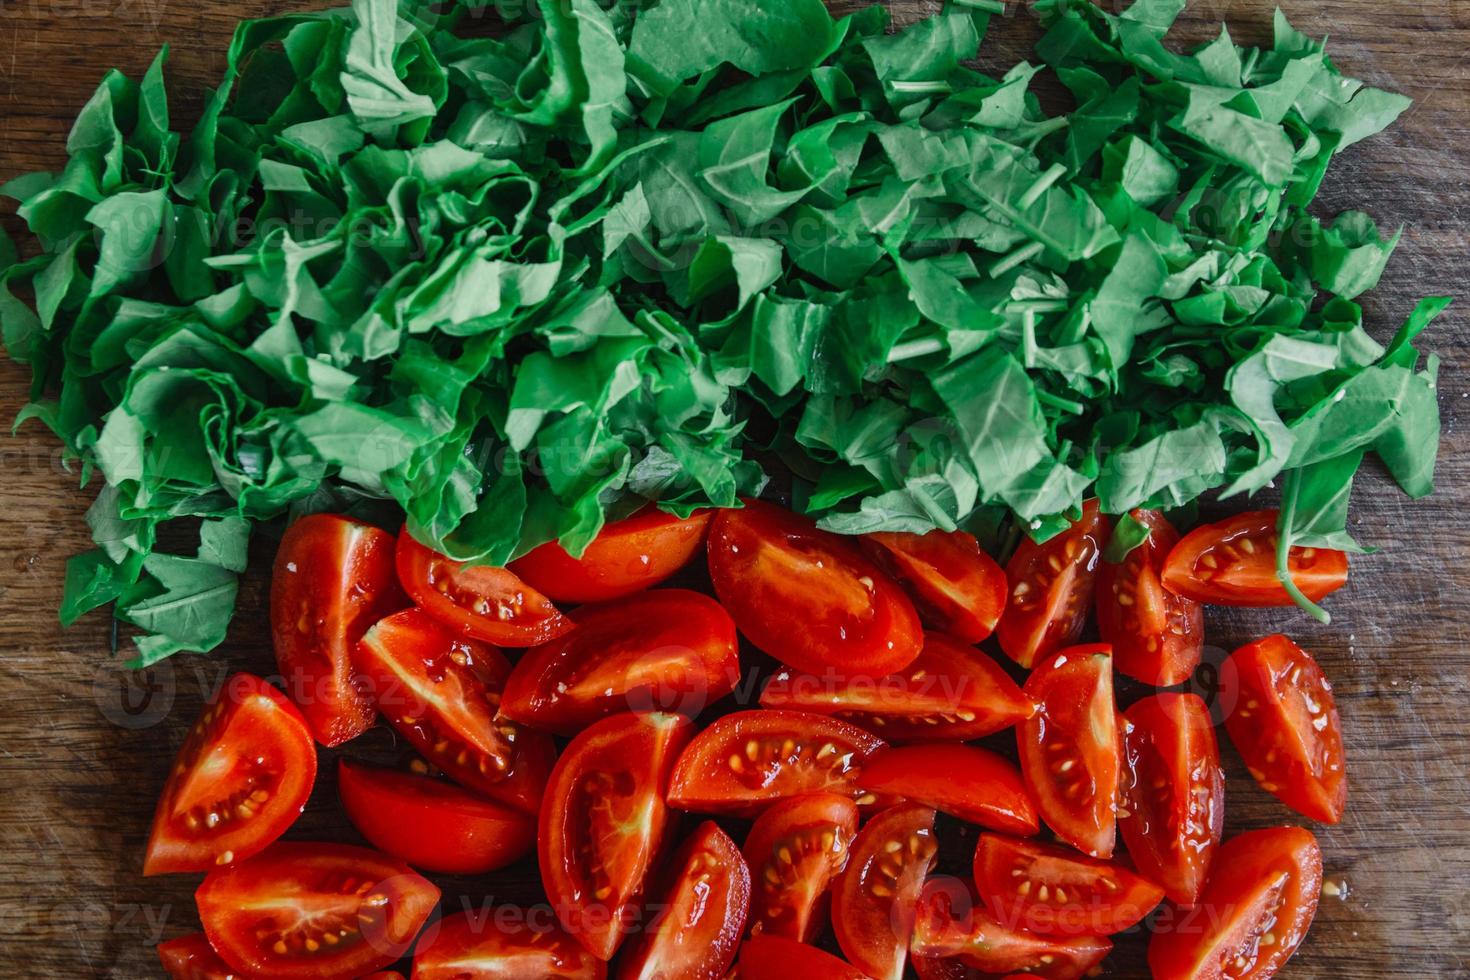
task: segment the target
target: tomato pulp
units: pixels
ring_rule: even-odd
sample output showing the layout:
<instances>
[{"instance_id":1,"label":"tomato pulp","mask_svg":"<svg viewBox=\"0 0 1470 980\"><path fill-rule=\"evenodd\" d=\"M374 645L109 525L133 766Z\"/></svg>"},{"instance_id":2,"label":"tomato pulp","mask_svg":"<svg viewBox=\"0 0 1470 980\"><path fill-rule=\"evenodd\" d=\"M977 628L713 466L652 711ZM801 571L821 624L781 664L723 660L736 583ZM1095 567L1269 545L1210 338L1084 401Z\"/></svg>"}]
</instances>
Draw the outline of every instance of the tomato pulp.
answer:
<instances>
[{"instance_id":1,"label":"tomato pulp","mask_svg":"<svg viewBox=\"0 0 1470 980\"><path fill-rule=\"evenodd\" d=\"M1094 499L1085 503L1081 517L1061 533L1040 544L1025 536L1006 567L1009 590L1007 604L996 634L1002 650L1023 667L1030 667L1055 651L1076 642L1081 633L1092 598L1103 542L1107 535L1107 523Z\"/></svg>"},{"instance_id":2,"label":"tomato pulp","mask_svg":"<svg viewBox=\"0 0 1470 980\"><path fill-rule=\"evenodd\" d=\"M863 539L866 553L905 588L925 625L968 644L978 643L992 635L1004 609L1008 589L1004 570L982 550L974 537L964 532L933 530L925 534L882 532L869 534Z\"/></svg>"},{"instance_id":3,"label":"tomato pulp","mask_svg":"<svg viewBox=\"0 0 1470 980\"><path fill-rule=\"evenodd\" d=\"M1257 607L1293 606L1294 600L1282 584L1277 574L1278 512L1274 509L1246 513L1192 530L1171 549L1165 562L1162 579L1164 586L1177 594L1206 604ZM1349 569L1346 554L1338 550L1293 546L1288 553L1288 570L1293 582L1305 597L1315 602L1345 585Z\"/></svg>"},{"instance_id":4,"label":"tomato pulp","mask_svg":"<svg viewBox=\"0 0 1470 980\"><path fill-rule=\"evenodd\" d=\"M1164 587L1161 576L1165 559L1180 538L1176 530L1159 511L1139 509L1132 512L1132 518L1148 529L1148 538L1131 551L1119 565L1103 561L1099 566L1096 590L1097 625L1102 640L1112 646L1116 670L1152 686L1169 687L1186 682L1200 663L1204 637L1203 606Z\"/></svg>"}]
</instances>

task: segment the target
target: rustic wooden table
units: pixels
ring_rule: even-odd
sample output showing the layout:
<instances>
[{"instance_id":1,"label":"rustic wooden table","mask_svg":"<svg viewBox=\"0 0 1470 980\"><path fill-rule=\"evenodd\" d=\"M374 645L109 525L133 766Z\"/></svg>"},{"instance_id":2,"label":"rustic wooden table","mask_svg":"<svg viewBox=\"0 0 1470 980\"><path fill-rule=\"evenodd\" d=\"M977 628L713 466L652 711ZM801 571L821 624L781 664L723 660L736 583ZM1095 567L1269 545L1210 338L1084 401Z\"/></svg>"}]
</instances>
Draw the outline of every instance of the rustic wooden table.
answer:
<instances>
[{"instance_id":1,"label":"rustic wooden table","mask_svg":"<svg viewBox=\"0 0 1470 980\"><path fill-rule=\"evenodd\" d=\"M54 617L66 557L88 546L83 514L90 497L60 465L56 444L36 425L0 439L0 673L8 707L0 715L0 974L26 978L156 977L156 942L196 929L192 877L143 880L140 853L166 766L206 692L233 669L271 670L263 617L266 554L256 555L233 635L215 656L181 656L137 677L108 664L109 621L99 614L63 633ZM1351 583L1331 604L1337 615L1330 629L1282 612L1211 615L1211 639L1225 649L1265 632L1286 628L1316 652L1336 687L1348 741L1353 796L1343 825L1319 830L1330 880L1345 886L1341 898L1326 897L1311 936L1285 973L1294 978L1470 977L1470 570L1464 517L1470 498L1470 316L1463 305L1439 322L1426 341L1443 356L1444 452L1437 497L1411 505L1376 472L1361 479L1354 531L1385 551L1355 562ZM1411 226L1381 288L1367 302L1378 333L1389 334L1421 294L1460 294L1470 304L1470 1L1458 0L1287 0L1288 13L1303 31L1333 37L1333 53L1347 72L1412 96L1417 105L1387 136L1352 149L1328 185L1324 211L1366 206L1384 223ZM171 93L180 116L190 116L217 75L234 21L301 6L288 0L9 0L0 3L0 179L61 164L68 124L108 65L138 77L163 42L171 45ZM1270 36L1269 0L1195 0L1181 33L1200 40L1225 18L1238 38L1260 43ZM1286 821L1290 815L1254 787L1229 747L1230 831ZM991 63L1007 64L1024 55L1036 28L1024 9L996 25L984 53ZM301 840L349 833L328 778L292 834ZM451 889L482 899L525 895L534 870L489 882L450 882ZM0 363L0 418L9 419L25 400L27 378L9 361ZM1142 941L1125 936L1112 962L1114 976L1143 977ZM899 19L910 19L938 4L897 0Z\"/></svg>"}]
</instances>

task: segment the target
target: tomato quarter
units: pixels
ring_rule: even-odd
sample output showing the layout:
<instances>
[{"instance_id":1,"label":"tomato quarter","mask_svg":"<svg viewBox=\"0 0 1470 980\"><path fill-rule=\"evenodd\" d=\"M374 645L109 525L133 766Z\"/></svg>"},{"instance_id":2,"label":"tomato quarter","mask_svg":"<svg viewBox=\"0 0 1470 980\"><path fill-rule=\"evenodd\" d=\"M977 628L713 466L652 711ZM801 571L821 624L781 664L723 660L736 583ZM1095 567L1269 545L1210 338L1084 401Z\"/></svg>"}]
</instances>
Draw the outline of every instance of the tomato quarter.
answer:
<instances>
[{"instance_id":1,"label":"tomato quarter","mask_svg":"<svg viewBox=\"0 0 1470 980\"><path fill-rule=\"evenodd\" d=\"M1246 513L1192 530L1168 553L1161 579L1165 587L1180 595L1206 604L1257 607L1291 606L1295 603L1277 576L1278 512L1274 509ZM1316 601L1344 586L1348 576L1347 554L1331 549L1291 547L1288 557L1289 574L1299 590L1310 600Z\"/></svg>"},{"instance_id":2,"label":"tomato quarter","mask_svg":"<svg viewBox=\"0 0 1470 980\"><path fill-rule=\"evenodd\" d=\"M650 506L623 520L607 524L579 558L573 558L555 541L540 546L510 564L510 569L533 588L554 601L576 603L597 602L627 596L661 583L689 562L701 546L713 511L703 509L684 519Z\"/></svg>"},{"instance_id":3,"label":"tomato quarter","mask_svg":"<svg viewBox=\"0 0 1470 980\"><path fill-rule=\"evenodd\" d=\"M994 920L1033 932L1064 935L1106 935L1126 930L1142 920L1164 898L1164 890L1117 864L1085 857L1067 848L988 833L981 835L974 858L975 885Z\"/></svg>"},{"instance_id":4,"label":"tomato quarter","mask_svg":"<svg viewBox=\"0 0 1470 980\"><path fill-rule=\"evenodd\" d=\"M543 908L526 909L498 904L478 912L446 916L427 931L414 950L412 980L603 980L607 974L606 965L583 948L560 927L551 911Z\"/></svg>"},{"instance_id":5,"label":"tomato quarter","mask_svg":"<svg viewBox=\"0 0 1470 980\"><path fill-rule=\"evenodd\" d=\"M860 768L859 785L880 796L895 796L924 804L969 822L1011 833L1027 835L1038 832L1036 808L1015 765L995 753L979 747L960 744L937 744L888 749L876 753Z\"/></svg>"},{"instance_id":6,"label":"tomato quarter","mask_svg":"<svg viewBox=\"0 0 1470 980\"><path fill-rule=\"evenodd\" d=\"M740 980L768 980L779 977L797 977L803 980L871 980L864 973L840 959L815 947L781 937L762 935L750 939L742 945L734 976Z\"/></svg>"},{"instance_id":7,"label":"tomato quarter","mask_svg":"<svg viewBox=\"0 0 1470 980\"><path fill-rule=\"evenodd\" d=\"M1103 561L1099 566L1096 591L1098 629L1103 641L1113 646L1115 668L1125 674L1153 686L1170 687L1187 681L1200 662L1204 636L1203 606L1164 587L1160 578L1165 559L1179 540L1179 534L1159 511L1142 509L1131 512L1134 519L1149 529L1148 539L1130 552L1120 565Z\"/></svg>"},{"instance_id":8,"label":"tomato quarter","mask_svg":"<svg viewBox=\"0 0 1470 980\"><path fill-rule=\"evenodd\" d=\"M1088 500L1081 517L1066 530L1040 545L1026 536L1005 567L1009 587L1007 604L996 633L1001 649L1021 666L1029 668L1052 653L1078 640L1093 596L1096 573L1108 525L1095 500Z\"/></svg>"},{"instance_id":9,"label":"tomato quarter","mask_svg":"<svg viewBox=\"0 0 1470 980\"><path fill-rule=\"evenodd\" d=\"M858 827L858 809L849 797L827 793L816 793L782 800L767 808L753 823L742 851L753 877L750 931L752 935L775 935L806 942L812 941L828 920L828 886L846 865L848 851Z\"/></svg>"},{"instance_id":10,"label":"tomato quarter","mask_svg":"<svg viewBox=\"0 0 1470 980\"><path fill-rule=\"evenodd\" d=\"M852 846L847 866L833 888L832 919L838 942L846 958L877 980L903 980L915 909L924 880L935 865L937 854L933 808L909 804L892 807L874 816L858 834Z\"/></svg>"},{"instance_id":11,"label":"tomato quarter","mask_svg":"<svg viewBox=\"0 0 1470 980\"><path fill-rule=\"evenodd\" d=\"M906 589L926 627L948 634L965 643L977 643L991 636L1004 608L1008 589L1004 570L991 557L983 552L975 538L965 532L936 530L924 534L881 532L864 536L865 552Z\"/></svg>"}]
</instances>

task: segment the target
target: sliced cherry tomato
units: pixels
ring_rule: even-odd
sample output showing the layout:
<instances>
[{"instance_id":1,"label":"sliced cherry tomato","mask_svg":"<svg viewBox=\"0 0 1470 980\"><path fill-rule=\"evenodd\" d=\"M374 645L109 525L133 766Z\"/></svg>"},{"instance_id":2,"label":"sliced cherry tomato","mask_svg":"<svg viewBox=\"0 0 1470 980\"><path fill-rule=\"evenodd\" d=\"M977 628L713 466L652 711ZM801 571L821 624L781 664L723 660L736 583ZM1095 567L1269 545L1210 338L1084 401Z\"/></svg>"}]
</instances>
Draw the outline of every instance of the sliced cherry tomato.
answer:
<instances>
[{"instance_id":1,"label":"sliced cherry tomato","mask_svg":"<svg viewBox=\"0 0 1470 980\"><path fill-rule=\"evenodd\" d=\"M918 655L923 638L919 618L906 594L850 541L818 528L808 519L768 503L748 501L743 509L721 510L712 522L709 541L709 567L714 589L742 632L754 645L789 666L817 673L832 668L881 676L904 668Z\"/></svg>"},{"instance_id":2,"label":"sliced cherry tomato","mask_svg":"<svg viewBox=\"0 0 1470 980\"><path fill-rule=\"evenodd\" d=\"M308 799L316 774L316 748L303 715L284 695L257 677L243 673L232 676L198 719L181 747L155 811L144 864L144 875L208 870L258 854L283 834L299 816Z\"/></svg>"},{"instance_id":3,"label":"sliced cherry tomato","mask_svg":"<svg viewBox=\"0 0 1470 980\"><path fill-rule=\"evenodd\" d=\"M399 534L396 550L396 567L401 583L415 603L452 630L477 640L508 647L527 647L542 643L568 632L573 624L547 597L525 583L511 570L487 566L468 566L420 544L405 528Z\"/></svg>"},{"instance_id":4,"label":"sliced cherry tomato","mask_svg":"<svg viewBox=\"0 0 1470 980\"><path fill-rule=\"evenodd\" d=\"M1196 695L1164 692L1137 702L1125 713L1125 762L1120 791L1119 830L1139 873L1163 886L1170 898L1179 905L1192 905L1203 886L1223 830L1225 781L1211 719L1205 703Z\"/></svg>"},{"instance_id":5,"label":"sliced cherry tomato","mask_svg":"<svg viewBox=\"0 0 1470 980\"><path fill-rule=\"evenodd\" d=\"M533 814L537 811L555 752L549 737L495 716L510 666L496 648L454 634L420 609L411 609L392 615L373 626L358 647L358 666L372 690L379 710L424 756L464 787Z\"/></svg>"},{"instance_id":6,"label":"sliced cherry tomato","mask_svg":"<svg viewBox=\"0 0 1470 980\"><path fill-rule=\"evenodd\" d=\"M803 712L754 710L733 713L719 718L691 741L675 767L668 798L670 806L700 812L754 815L775 800L815 792L830 792L857 797L865 795L857 786L858 766L887 743L865 730L832 718Z\"/></svg>"},{"instance_id":7,"label":"sliced cherry tomato","mask_svg":"<svg viewBox=\"0 0 1470 980\"><path fill-rule=\"evenodd\" d=\"M1168 553L1161 580L1167 589L1195 601L1213 605L1263 607L1291 606L1295 603L1277 577L1278 510L1263 510L1245 513L1192 530ZM1292 547L1287 562L1293 582L1307 598L1316 601L1344 586L1348 573L1347 554L1333 549Z\"/></svg>"},{"instance_id":8,"label":"sliced cherry tomato","mask_svg":"<svg viewBox=\"0 0 1470 980\"><path fill-rule=\"evenodd\" d=\"M1109 935L1132 927L1153 910L1164 897L1163 889L1126 869L1110 862L1084 857L1067 848L988 833L981 835L974 858L975 885L991 914L997 921L1045 934L1076 935Z\"/></svg>"},{"instance_id":9,"label":"sliced cherry tomato","mask_svg":"<svg viewBox=\"0 0 1470 980\"><path fill-rule=\"evenodd\" d=\"M910 804L892 807L878 814L860 831L851 848L848 864L833 888L832 920L838 943L847 958L877 980L903 980L915 908L923 883L936 862L937 846L934 830L935 812L931 808Z\"/></svg>"},{"instance_id":10,"label":"sliced cherry tomato","mask_svg":"<svg viewBox=\"0 0 1470 980\"><path fill-rule=\"evenodd\" d=\"M849 848L856 833L859 819L857 807L849 797L828 793L815 793L782 800L769 807L754 821L742 851L754 878L749 932L753 935L776 935L809 943L826 923L829 904L828 887L846 865Z\"/></svg>"},{"instance_id":11,"label":"sliced cherry tomato","mask_svg":"<svg viewBox=\"0 0 1470 980\"><path fill-rule=\"evenodd\" d=\"M734 977L740 980L769 980L780 977L798 977L802 980L871 980L863 972L834 956L812 946L774 935L759 935L751 938L742 945Z\"/></svg>"},{"instance_id":12,"label":"sliced cherry tomato","mask_svg":"<svg viewBox=\"0 0 1470 980\"><path fill-rule=\"evenodd\" d=\"M929 632L919 656L904 670L880 677L830 669L816 675L783 668L771 677L761 693L761 704L768 708L791 708L840 717L896 741L966 741L1008 728L1034 713L1035 706L995 661L980 651L941 634Z\"/></svg>"},{"instance_id":13,"label":"sliced cherry tomato","mask_svg":"<svg viewBox=\"0 0 1470 980\"><path fill-rule=\"evenodd\" d=\"M1171 921L1156 921L1147 956L1153 976L1159 980L1267 980L1281 969L1303 940L1316 913L1322 882L1321 852L1314 836L1305 829L1288 827L1247 832L1230 839L1219 849L1211 876L1194 908L1179 912Z\"/></svg>"},{"instance_id":14,"label":"sliced cherry tomato","mask_svg":"<svg viewBox=\"0 0 1470 980\"><path fill-rule=\"evenodd\" d=\"M1234 687L1234 710L1227 714L1225 724L1231 738L1255 780L1285 804L1308 818L1333 824L1340 821L1346 804L1347 782L1341 723L1330 683L1310 654L1279 633L1248 645L1231 654L1222 672L1222 688Z\"/></svg>"},{"instance_id":15,"label":"sliced cherry tomato","mask_svg":"<svg viewBox=\"0 0 1470 980\"><path fill-rule=\"evenodd\" d=\"M1028 668L1058 650L1078 641L1093 595L1095 579L1108 524L1094 499L1086 502L1081 517L1066 530L1040 545L1025 536L1006 566L1009 589L1007 605L996 635L1002 650L1020 665Z\"/></svg>"},{"instance_id":16,"label":"sliced cherry tomato","mask_svg":"<svg viewBox=\"0 0 1470 980\"><path fill-rule=\"evenodd\" d=\"M923 534L883 532L869 534L863 539L865 552L905 588L925 625L967 643L978 643L992 635L1004 609L1008 588L1004 569L982 550L973 536L961 531L948 532L936 530Z\"/></svg>"},{"instance_id":17,"label":"sliced cherry tomato","mask_svg":"<svg viewBox=\"0 0 1470 980\"><path fill-rule=\"evenodd\" d=\"M1110 650L1105 644L1070 648L1048 658L1032 673L1023 690L1041 706L1037 714L1018 728L1021 769L1043 819L1059 838L1093 857L1111 858L1116 840L1116 811L1121 763L1121 736L1114 696Z\"/></svg>"},{"instance_id":18,"label":"sliced cherry tomato","mask_svg":"<svg viewBox=\"0 0 1470 980\"><path fill-rule=\"evenodd\" d=\"M742 854L732 840L714 822L705 822L684 844L670 866L673 872L672 882L664 892L658 916L641 932L632 948L624 954L617 976L621 980L721 980L729 970L746 925L751 899L751 874Z\"/></svg>"},{"instance_id":19,"label":"sliced cherry tomato","mask_svg":"<svg viewBox=\"0 0 1470 980\"><path fill-rule=\"evenodd\" d=\"M675 759L691 737L692 722L680 715L623 713L597 722L572 740L557 763L547 787L538 840L539 865L547 894L566 928L585 949L604 961L610 959L632 922L647 874L664 842L668 819L664 800Z\"/></svg>"},{"instance_id":20,"label":"sliced cherry tomato","mask_svg":"<svg viewBox=\"0 0 1470 980\"><path fill-rule=\"evenodd\" d=\"M616 602L581 608L570 614L577 625L571 632L525 652L507 681L500 709L501 716L553 733L572 735L604 716L630 710L667 710L693 716L734 689L740 675L737 634L732 619L714 599L685 589L655 590Z\"/></svg>"},{"instance_id":21,"label":"sliced cherry tomato","mask_svg":"<svg viewBox=\"0 0 1470 980\"><path fill-rule=\"evenodd\" d=\"M170 980L248 980L244 975L228 966L211 947L206 936L202 932L170 940L159 945L157 951L163 968Z\"/></svg>"},{"instance_id":22,"label":"sliced cherry tomato","mask_svg":"<svg viewBox=\"0 0 1470 980\"><path fill-rule=\"evenodd\" d=\"M573 558L556 541L542 545L510 564L510 569L530 586L554 601L575 603L598 602L627 596L659 584L686 565L700 548L713 512L705 509L682 519L651 505L628 518L605 525L579 558Z\"/></svg>"},{"instance_id":23,"label":"sliced cherry tomato","mask_svg":"<svg viewBox=\"0 0 1470 980\"><path fill-rule=\"evenodd\" d=\"M888 749L874 754L861 767L858 783L865 789L882 796L895 796L930 806L971 823L1011 833L1029 835L1039 831L1036 808L1015 765L995 753L979 747L960 744L937 744Z\"/></svg>"},{"instance_id":24,"label":"sliced cherry tomato","mask_svg":"<svg viewBox=\"0 0 1470 980\"><path fill-rule=\"evenodd\" d=\"M414 951L412 980L603 980L607 974L606 964L584 949L563 930L550 910L499 905L480 912L455 914L439 920L422 938Z\"/></svg>"},{"instance_id":25,"label":"sliced cherry tomato","mask_svg":"<svg viewBox=\"0 0 1470 980\"><path fill-rule=\"evenodd\" d=\"M1179 534L1158 510L1137 509L1131 516L1150 531L1147 539L1131 551L1120 565L1103 561L1099 566L1096 591L1097 620L1101 639L1113 646L1115 668L1125 674L1153 686L1168 687L1186 682L1199 664L1203 646L1203 606L1164 587L1160 578L1165 559L1179 540Z\"/></svg>"},{"instance_id":26,"label":"sliced cherry tomato","mask_svg":"<svg viewBox=\"0 0 1470 980\"><path fill-rule=\"evenodd\" d=\"M359 976L385 967L406 953L440 896L439 889L400 862L369 849L328 843L281 842L239 865L209 873L195 897L207 937L222 959L238 970L279 979Z\"/></svg>"}]
</instances>

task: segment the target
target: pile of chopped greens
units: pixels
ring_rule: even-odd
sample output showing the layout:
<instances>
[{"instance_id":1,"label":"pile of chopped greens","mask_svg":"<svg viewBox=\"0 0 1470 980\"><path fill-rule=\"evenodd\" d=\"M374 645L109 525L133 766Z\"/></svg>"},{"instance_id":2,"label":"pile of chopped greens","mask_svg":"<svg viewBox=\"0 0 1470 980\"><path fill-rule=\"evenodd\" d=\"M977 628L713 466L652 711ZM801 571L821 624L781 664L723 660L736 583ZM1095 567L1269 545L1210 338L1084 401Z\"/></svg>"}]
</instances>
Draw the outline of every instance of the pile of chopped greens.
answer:
<instances>
[{"instance_id":1,"label":"pile of chopped greens","mask_svg":"<svg viewBox=\"0 0 1470 980\"><path fill-rule=\"evenodd\" d=\"M896 34L880 6L834 21L820 0L555 0L476 7L355 0L352 7L240 24L223 79L188 136L171 130L161 54L140 83L110 72L74 124L65 170L20 177L4 187L43 249L26 261L0 236L0 319L8 355L34 369L33 400L20 417L41 419L105 486L88 516L98 547L70 564L63 620L108 603L141 630L139 663L223 639L251 526L295 512L396 500L415 535L463 561L501 563L555 537L577 553L603 525L654 499L673 512L733 503L775 479L834 531L1021 528L1044 539L1091 494L1113 515L1138 506L1183 507L1210 490L1246 495L1284 479L1283 543L1355 548L1344 527L1352 478L1366 453L1375 453L1410 496L1430 493L1438 436L1434 358L1421 370L1413 339L1449 302L1427 300L1385 348L1369 336L1356 298L1376 284L1397 241L1359 212L1324 221L1306 211L1337 153L1391 124L1409 102L1342 76L1322 47L1278 17L1270 49L1238 47L1227 33L1187 56L1163 43L1185 0L1140 0L1118 16L1082 0L1038 0L1045 33L1034 56L995 79L970 67L998 1L966 0ZM168 522L203 519L197 557L154 550ZM1043 71L1071 93L1060 112L1036 98Z\"/></svg>"}]
</instances>

